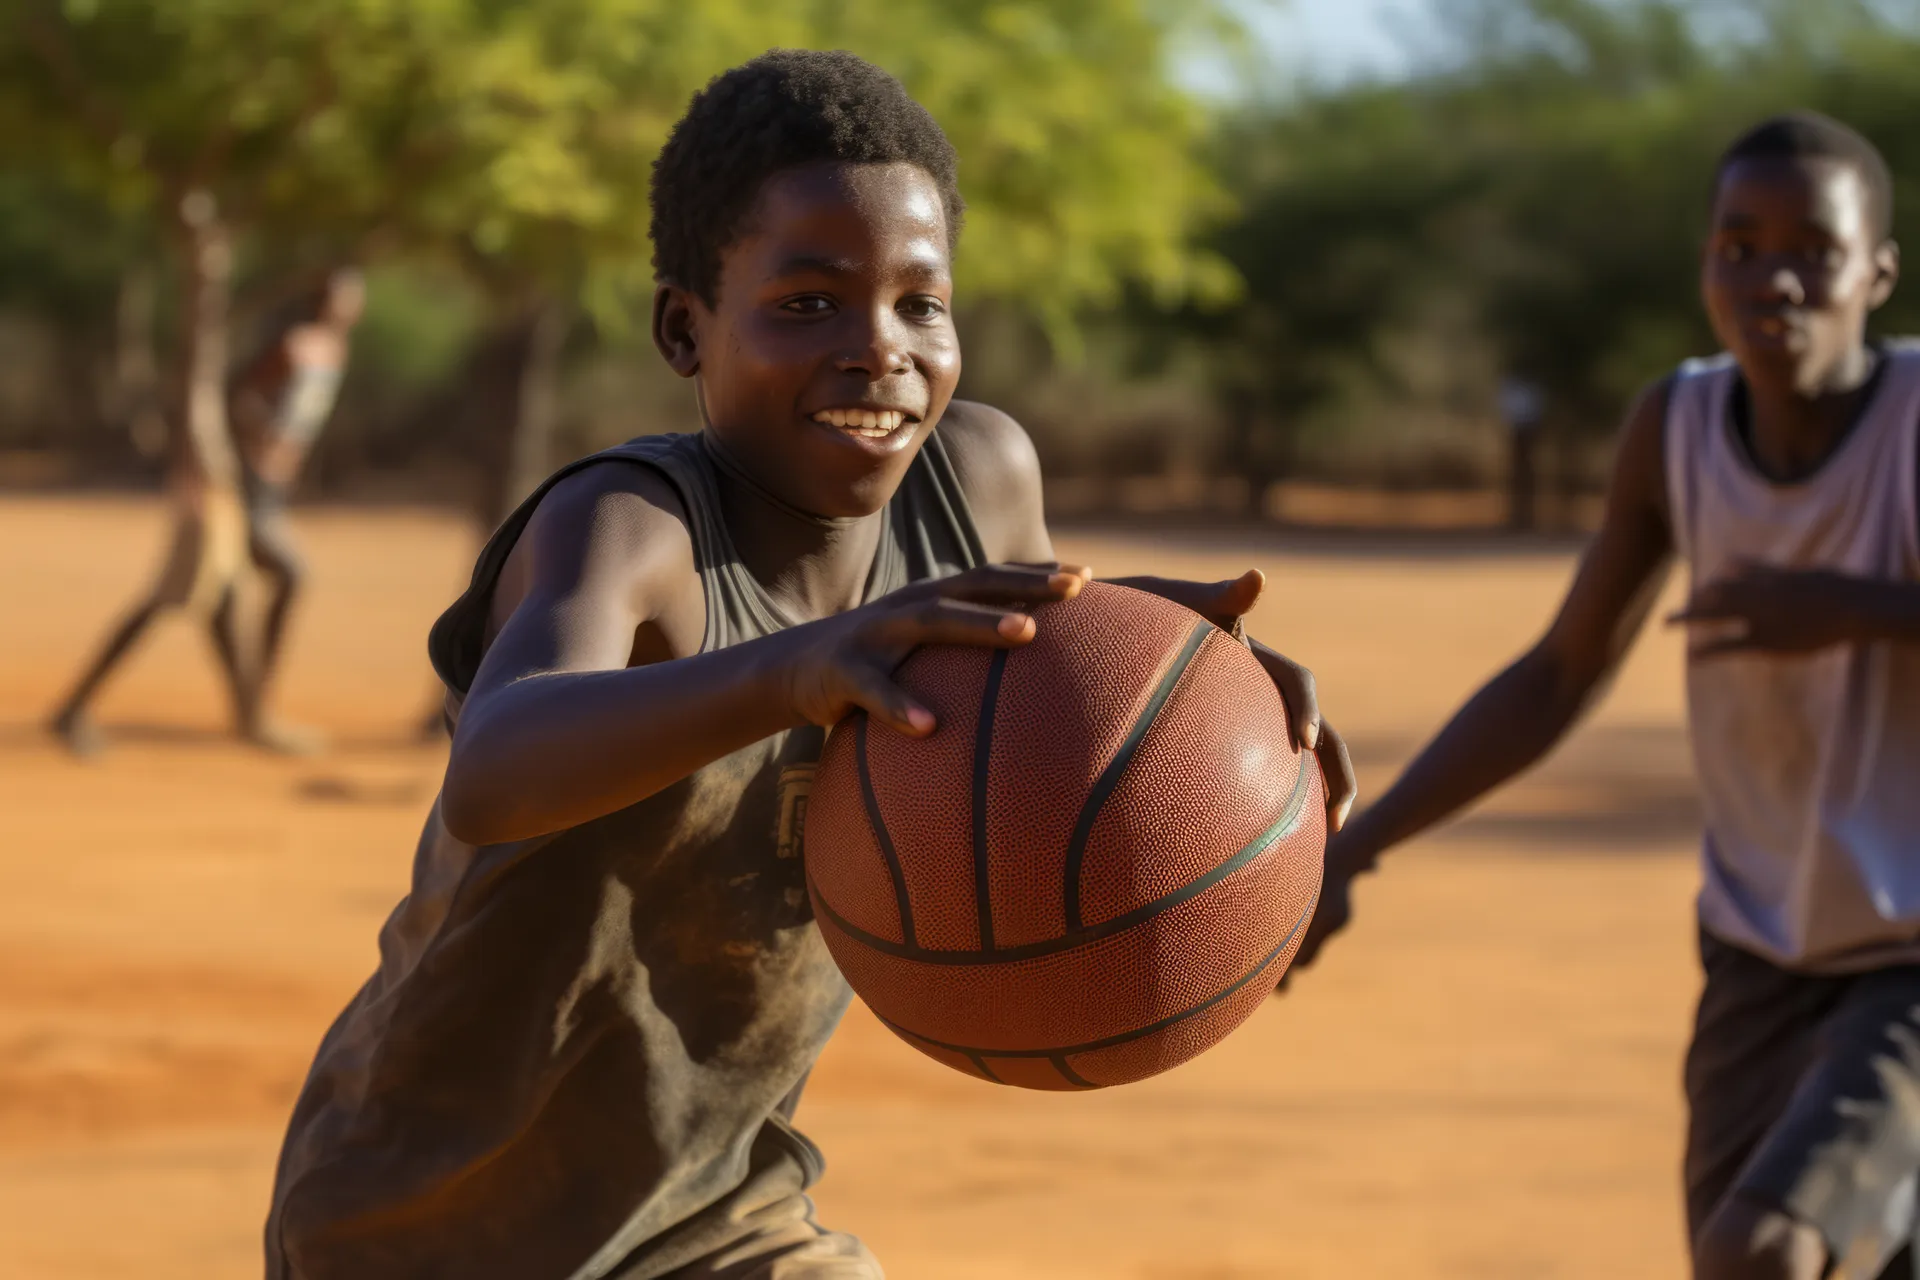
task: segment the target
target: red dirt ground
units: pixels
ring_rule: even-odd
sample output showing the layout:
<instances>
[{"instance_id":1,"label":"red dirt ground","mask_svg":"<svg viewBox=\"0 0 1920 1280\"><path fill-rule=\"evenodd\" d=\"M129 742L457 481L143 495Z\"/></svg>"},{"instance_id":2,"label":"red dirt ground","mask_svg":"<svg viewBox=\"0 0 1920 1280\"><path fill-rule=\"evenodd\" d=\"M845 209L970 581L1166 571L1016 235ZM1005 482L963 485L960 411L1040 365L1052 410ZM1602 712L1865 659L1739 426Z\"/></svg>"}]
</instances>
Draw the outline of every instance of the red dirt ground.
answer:
<instances>
[{"instance_id":1,"label":"red dirt ground","mask_svg":"<svg viewBox=\"0 0 1920 1280\"><path fill-rule=\"evenodd\" d=\"M1555 761L1484 809L1406 852L1362 892L1358 930L1223 1046L1187 1067L1139 1086L1082 1096L1027 1094L973 1082L906 1049L857 1009L824 1058L799 1117L833 1164L817 1196L825 1220L866 1237L897 1280L1273 1280L1284 1277L1680 1277L1678 1060L1697 981L1690 952L1695 814L1682 726L1677 644L1662 635L1643 645L1605 707ZM178 623L155 637L103 702L114 749L86 764L55 751L36 724L158 557L161 510L144 499L0 498L0 1273L19 1277L226 1280L260 1273L258 1237L281 1126L316 1039L374 962L374 931L405 886L412 844L445 757L407 739L429 695L423 631L463 578L472 549L459 523L423 513L322 510L299 514L316 582L293 645L283 702L289 715L327 728L336 750L314 761L273 760L228 743L205 642ZM1259 563L1275 583L1253 629L1318 669L1329 713L1355 743L1364 785L1377 790L1452 704L1540 628L1572 563L1564 549L1290 550L1273 538L1066 536L1061 551L1103 569L1221 577Z\"/></svg>"}]
</instances>

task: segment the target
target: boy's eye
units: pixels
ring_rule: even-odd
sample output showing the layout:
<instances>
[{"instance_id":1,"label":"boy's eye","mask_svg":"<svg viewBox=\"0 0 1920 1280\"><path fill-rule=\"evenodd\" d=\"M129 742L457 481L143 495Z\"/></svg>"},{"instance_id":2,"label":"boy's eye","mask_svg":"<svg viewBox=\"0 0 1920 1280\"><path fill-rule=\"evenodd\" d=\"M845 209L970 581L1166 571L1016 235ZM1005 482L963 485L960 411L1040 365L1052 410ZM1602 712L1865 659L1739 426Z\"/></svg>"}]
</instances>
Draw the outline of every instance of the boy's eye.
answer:
<instances>
[{"instance_id":1,"label":"boy's eye","mask_svg":"<svg viewBox=\"0 0 1920 1280\"><path fill-rule=\"evenodd\" d=\"M945 312L944 304L938 299L927 295L916 295L903 300L898 306L898 310L909 318L917 320L931 320L937 318Z\"/></svg>"},{"instance_id":2,"label":"boy's eye","mask_svg":"<svg viewBox=\"0 0 1920 1280\"><path fill-rule=\"evenodd\" d=\"M781 309L791 313L807 316L820 316L828 314L835 308L831 300L821 295L804 295L781 302Z\"/></svg>"},{"instance_id":3,"label":"boy's eye","mask_svg":"<svg viewBox=\"0 0 1920 1280\"><path fill-rule=\"evenodd\" d=\"M1744 242L1734 241L1729 241L1722 244L1720 254L1722 260L1729 263L1740 263L1746 261L1752 256L1751 247Z\"/></svg>"}]
</instances>

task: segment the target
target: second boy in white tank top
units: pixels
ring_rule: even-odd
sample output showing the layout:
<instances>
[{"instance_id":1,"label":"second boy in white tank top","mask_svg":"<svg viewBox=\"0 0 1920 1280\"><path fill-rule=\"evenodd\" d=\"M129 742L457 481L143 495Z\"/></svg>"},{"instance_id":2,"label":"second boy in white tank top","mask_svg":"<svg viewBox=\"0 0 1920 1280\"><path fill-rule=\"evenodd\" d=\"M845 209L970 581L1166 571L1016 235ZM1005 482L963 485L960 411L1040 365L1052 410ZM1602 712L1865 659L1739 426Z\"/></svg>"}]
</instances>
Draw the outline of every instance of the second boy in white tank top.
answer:
<instances>
[{"instance_id":1,"label":"second boy in white tank top","mask_svg":"<svg viewBox=\"0 0 1920 1280\"><path fill-rule=\"evenodd\" d=\"M1812 972L1852 972L1920 959L1920 786L1920 648L1885 641L1830 647L1784 661L1764 654L1731 654L1689 662L1687 682L1691 737L1706 815L1700 919L1710 934L1781 965ZM1920 413L1920 345L1881 346L1864 409L1824 463L1791 483L1776 483L1756 465L1738 364L1730 357L1687 363L1675 377L1669 396L1664 456L1673 539L1696 585L1738 576L1748 564L1920 583L1920 522L1915 502Z\"/></svg>"},{"instance_id":2,"label":"second boy in white tank top","mask_svg":"<svg viewBox=\"0 0 1920 1280\"><path fill-rule=\"evenodd\" d=\"M1763 123L1734 144L1720 162L1701 296L1730 356L1686 365L1641 398L1622 439L1604 523L1547 635L1464 706L1389 791L1331 845L1321 905L1295 970L1349 919L1348 885L1387 849L1451 814L1544 756L1598 694L1644 624L1676 553L1692 572L1693 593L1672 623L1688 627L1688 700L1706 817L1700 943L1706 980L1685 1072L1690 1115L1684 1174L1695 1275L1703 1280L1914 1277L1911 1247L1920 1139L1920 489L1920 348L1867 342L1867 319L1892 293L1900 263L1891 233L1892 183L1879 153L1854 131L1823 117L1796 114Z\"/></svg>"}]
</instances>

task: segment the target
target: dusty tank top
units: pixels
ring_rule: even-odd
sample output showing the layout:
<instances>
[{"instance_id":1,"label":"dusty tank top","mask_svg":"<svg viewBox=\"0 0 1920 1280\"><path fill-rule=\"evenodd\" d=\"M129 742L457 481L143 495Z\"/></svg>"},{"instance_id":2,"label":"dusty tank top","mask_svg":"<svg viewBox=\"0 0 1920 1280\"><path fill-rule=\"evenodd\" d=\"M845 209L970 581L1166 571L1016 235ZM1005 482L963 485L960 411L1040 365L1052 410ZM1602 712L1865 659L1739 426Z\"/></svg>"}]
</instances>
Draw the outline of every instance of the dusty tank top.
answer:
<instances>
[{"instance_id":1,"label":"dusty tank top","mask_svg":"<svg viewBox=\"0 0 1920 1280\"><path fill-rule=\"evenodd\" d=\"M1880 643L1836 647L1807 655L1737 655L1687 663L1686 680L1693 750L1706 819L1699 915L1709 933L1788 968L1840 972L1920 959L1920 744L1920 647ZM1738 369L1727 356L1683 365L1672 388L1665 428L1665 466L1675 538L1696 584L1736 573L1741 561L1899 581L1920 581L1920 522L1916 510L1917 439L1920 435L1920 345L1886 346L1875 389L1859 420L1815 474L1791 485L1771 482L1758 472L1731 416Z\"/></svg>"},{"instance_id":2,"label":"dusty tank top","mask_svg":"<svg viewBox=\"0 0 1920 1280\"><path fill-rule=\"evenodd\" d=\"M632 807L576 828L522 842L474 848L447 833L435 804L417 850L411 891L381 931L379 969L327 1033L297 1106L283 1150L267 1237L268 1277L363 1280L369 1277L647 1280L723 1247L746 1230L731 1202L750 1179L761 1195L771 1179L799 1190L820 1173L820 1154L789 1122L805 1076L851 998L812 923L799 860L807 791L823 734L810 728L756 742ZM478 668L492 591L509 552L541 497L557 479L589 465L640 464L666 477L683 503L708 612L703 652L765 636L790 624L742 564L720 515L715 456L700 435L643 438L575 463L548 481L502 526L480 556L470 588L435 626L429 648L456 704ZM929 440L888 509L866 597L981 563L983 548L939 437Z\"/></svg>"}]
</instances>

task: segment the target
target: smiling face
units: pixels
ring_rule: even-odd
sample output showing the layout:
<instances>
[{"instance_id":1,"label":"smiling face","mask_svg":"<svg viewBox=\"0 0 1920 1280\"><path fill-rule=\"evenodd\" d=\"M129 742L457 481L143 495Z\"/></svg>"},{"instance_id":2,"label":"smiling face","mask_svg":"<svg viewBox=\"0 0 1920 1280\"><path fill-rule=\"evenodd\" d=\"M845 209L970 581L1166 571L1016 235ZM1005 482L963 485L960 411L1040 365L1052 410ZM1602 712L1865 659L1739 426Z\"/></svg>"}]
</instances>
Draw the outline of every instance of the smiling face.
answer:
<instances>
[{"instance_id":1,"label":"smiling face","mask_svg":"<svg viewBox=\"0 0 1920 1280\"><path fill-rule=\"evenodd\" d=\"M1702 295L1717 336L1737 358L1750 385L1778 394L1814 395L1830 388L1849 366L1864 341L1867 316L1889 297L1898 273L1898 251L1875 227L1868 189L1853 165L1833 159L1752 158L1735 161L1723 172L1716 198L1712 233L1703 262Z\"/></svg>"},{"instance_id":2,"label":"smiling face","mask_svg":"<svg viewBox=\"0 0 1920 1280\"><path fill-rule=\"evenodd\" d=\"M794 506L822 517L866 516L884 507L952 396L962 362L950 311L952 291L946 218L934 179L915 165L822 163L784 171L768 179L740 235L723 253L714 304L679 286L661 285L655 300L655 343L678 373L697 377L708 426L760 483Z\"/></svg>"}]
</instances>

